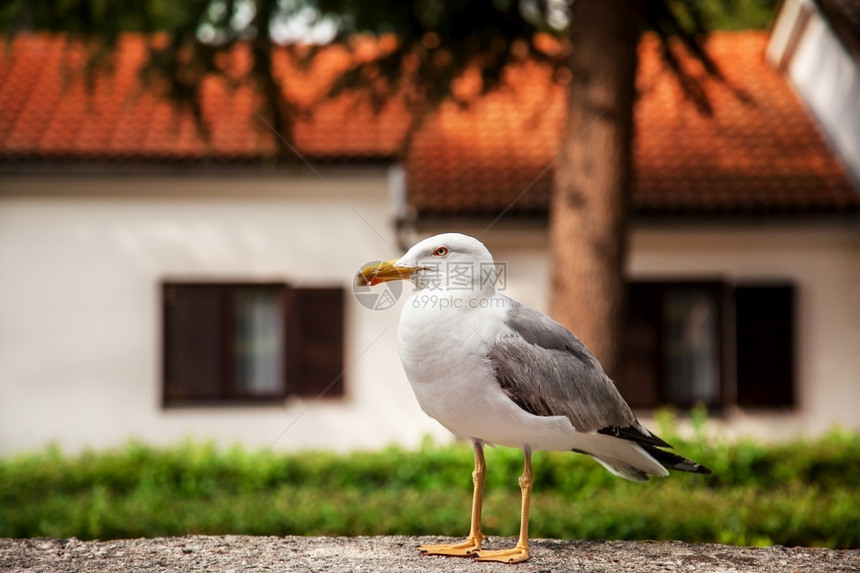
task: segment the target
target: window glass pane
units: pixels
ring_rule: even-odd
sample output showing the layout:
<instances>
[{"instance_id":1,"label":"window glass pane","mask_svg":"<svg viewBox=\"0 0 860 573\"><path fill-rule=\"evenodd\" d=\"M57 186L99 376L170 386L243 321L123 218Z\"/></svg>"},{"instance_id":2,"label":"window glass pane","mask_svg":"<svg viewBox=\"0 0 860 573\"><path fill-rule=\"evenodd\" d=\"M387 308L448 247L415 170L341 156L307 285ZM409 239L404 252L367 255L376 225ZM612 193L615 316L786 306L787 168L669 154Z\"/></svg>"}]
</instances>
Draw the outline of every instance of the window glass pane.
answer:
<instances>
[{"instance_id":1,"label":"window glass pane","mask_svg":"<svg viewBox=\"0 0 860 573\"><path fill-rule=\"evenodd\" d=\"M679 404L691 404L696 403L713 404L719 402L719 367L718 306L714 292L703 289L671 289L665 295L663 309L666 328L664 334L664 358L665 362L664 395L668 402Z\"/></svg>"},{"instance_id":2,"label":"window glass pane","mask_svg":"<svg viewBox=\"0 0 860 573\"><path fill-rule=\"evenodd\" d=\"M282 392L284 381L284 333L281 309L281 288L247 287L236 290L235 311L236 336L235 340L236 360L236 385L241 394L262 396L276 394Z\"/></svg>"}]
</instances>

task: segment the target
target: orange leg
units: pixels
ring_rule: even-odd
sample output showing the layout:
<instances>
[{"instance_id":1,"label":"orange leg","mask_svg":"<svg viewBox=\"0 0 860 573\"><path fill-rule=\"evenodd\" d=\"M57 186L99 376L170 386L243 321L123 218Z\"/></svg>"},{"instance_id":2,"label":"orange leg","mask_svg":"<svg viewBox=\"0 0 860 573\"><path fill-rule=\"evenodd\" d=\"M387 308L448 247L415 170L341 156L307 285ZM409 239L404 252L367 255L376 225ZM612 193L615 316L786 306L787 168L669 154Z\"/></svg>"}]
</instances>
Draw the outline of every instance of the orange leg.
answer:
<instances>
[{"instance_id":1,"label":"orange leg","mask_svg":"<svg viewBox=\"0 0 860 573\"><path fill-rule=\"evenodd\" d=\"M462 543L454 544L425 545L418 548L423 554L470 557L480 550L484 537L481 527L481 517L486 468L483 449L483 443L478 439L473 440L474 447L475 467L472 475L474 487L470 531L466 540Z\"/></svg>"},{"instance_id":2,"label":"orange leg","mask_svg":"<svg viewBox=\"0 0 860 573\"><path fill-rule=\"evenodd\" d=\"M476 553L477 561L495 561L507 563L516 563L525 561L529 558L528 539L528 526L531 490L533 482L533 473L530 448L524 448L524 472L519 480L522 497L520 532L518 542L514 548L503 550L481 550Z\"/></svg>"}]
</instances>

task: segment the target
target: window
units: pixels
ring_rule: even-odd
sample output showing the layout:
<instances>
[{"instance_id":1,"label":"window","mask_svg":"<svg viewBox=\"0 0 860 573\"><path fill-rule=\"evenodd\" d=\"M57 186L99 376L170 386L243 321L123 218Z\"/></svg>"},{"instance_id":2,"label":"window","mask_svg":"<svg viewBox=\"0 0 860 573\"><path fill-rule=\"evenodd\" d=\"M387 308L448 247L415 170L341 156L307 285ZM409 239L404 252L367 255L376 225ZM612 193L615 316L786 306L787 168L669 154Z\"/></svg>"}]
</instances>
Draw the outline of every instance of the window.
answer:
<instances>
[{"instance_id":1,"label":"window","mask_svg":"<svg viewBox=\"0 0 860 573\"><path fill-rule=\"evenodd\" d=\"M165 405L249 402L277 402L289 395L317 395L325 391L328 396L343 395L343 291L339 288L315 289L296 289L282 283L166 283L162 285L163 313L163 399Z\"/></svg>"},{"instance_id":2,"label":"window","mask_svg":"<svg viewBox=\"0 0 860 573\"><path fill-rule=\"evenodd\" d=\"M688 407L699 402L715 409L730 404L755 407L791 406L794 402L794 287L789 284L729 284L718 281L693 282L633 282L629 283L622 355L617 381L619 389L632 407L648 408L666 404Z\"/></svg>"}]
</instances>

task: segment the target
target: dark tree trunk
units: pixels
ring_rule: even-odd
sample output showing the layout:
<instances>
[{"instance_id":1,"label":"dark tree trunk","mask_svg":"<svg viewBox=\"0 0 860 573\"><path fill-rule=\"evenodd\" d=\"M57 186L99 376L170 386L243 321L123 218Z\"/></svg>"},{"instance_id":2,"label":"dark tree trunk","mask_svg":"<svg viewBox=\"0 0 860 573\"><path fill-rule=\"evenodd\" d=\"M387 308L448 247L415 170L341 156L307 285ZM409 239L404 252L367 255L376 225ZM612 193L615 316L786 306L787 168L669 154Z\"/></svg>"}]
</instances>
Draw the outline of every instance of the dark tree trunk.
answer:
<instances>
[{"instance_id":1,"label":"dark tree trunk","mask_svg":"<svg viewBox=\"0 0 860 573\"><path fill-rule=\"evenodd\" d=\"M623 297L623 269L626 246L627 217L632 179L632 153L634 88L640 20L637 2L629 0L577 0L573 5L571 66L572 70L568 109L569 117L563 147L564 153L557 171L551 207L550 232L553 265L551 303L554 317L573 331L596 355L610 374L615 370Z\"/></svg>"}]
</instances>

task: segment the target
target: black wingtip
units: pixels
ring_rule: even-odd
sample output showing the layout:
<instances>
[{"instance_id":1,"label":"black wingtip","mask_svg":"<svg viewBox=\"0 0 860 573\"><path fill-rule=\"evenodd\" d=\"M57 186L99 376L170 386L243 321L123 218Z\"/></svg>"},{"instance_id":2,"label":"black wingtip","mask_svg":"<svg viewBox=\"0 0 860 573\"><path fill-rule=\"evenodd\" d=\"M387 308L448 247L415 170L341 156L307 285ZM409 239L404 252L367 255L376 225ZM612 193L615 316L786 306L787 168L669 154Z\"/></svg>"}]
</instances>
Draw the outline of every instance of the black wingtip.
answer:
<instances>
[{"instance_id":1,"label":"black wingtip","mask_svg":"<svg viewBox=\"0 0 860 573\"><path fill-rule=\"evenodd\" d=\"M695 472L693 473L698 473L706 475L710 475L714 472L709 468L700 464L697 464L697 468Z\"/></svg>"},{"instance_id":2,"label":"black wingtip","mask_svg":"<svg viewBox=\"0 0 860 573\"><path fill-rule=\"evenodd\" d=\"M635 426L620 427L614 426L601 428L597 430L598 433L632 441L640 444L664 448L672 448L672 446L654 434L649 433L645 433L639 428Z\"/></svg>"},{"instance_id":3,"label":"black wingtip","mask_svg":"<svg viewBox=\"0 0 860 573\"><path fill-rule=\"evenodd\" d=\"M665 451L652 446L643 444L642 447L658 462L666 468L670 470L674 470L705 475L709 475L713 473L711 469L690 459L684 457L674 453Z\"/></svg>"}]
</instances>

